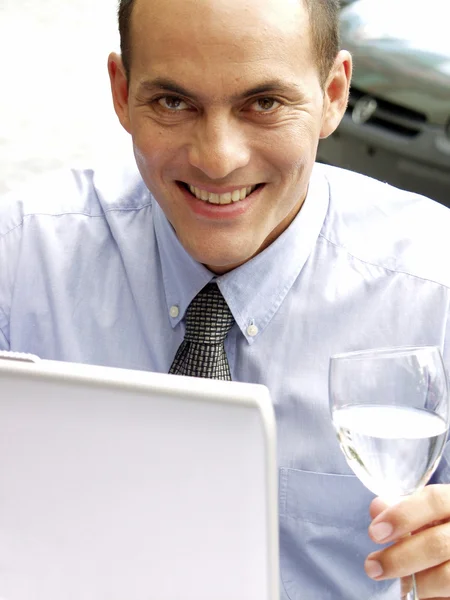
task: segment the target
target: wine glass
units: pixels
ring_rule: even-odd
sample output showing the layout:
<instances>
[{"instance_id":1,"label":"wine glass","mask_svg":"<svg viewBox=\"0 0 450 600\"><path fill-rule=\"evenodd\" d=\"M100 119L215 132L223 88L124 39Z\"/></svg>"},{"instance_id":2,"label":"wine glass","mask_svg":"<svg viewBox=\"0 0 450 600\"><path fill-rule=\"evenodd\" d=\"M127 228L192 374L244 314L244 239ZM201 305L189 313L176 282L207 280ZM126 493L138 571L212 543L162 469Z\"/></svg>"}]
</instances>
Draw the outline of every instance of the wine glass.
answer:
<instances>
[{"instance_id":1,"label":"wine glass","mask_svg":"<svg viewBox=\"0 0 450 600\"><path fill-rule=\"evenodd\" d=\"M439 347L428 346L383 348L333 355L330 360L329 384L330 410L341 448L350 467L365 486L390 505L394 504L424 487L438 465L446 440L449 423L449 409L448 386L445 368ZM413 575L410 600L419 600Z\"/></svg>"}]
</instances>

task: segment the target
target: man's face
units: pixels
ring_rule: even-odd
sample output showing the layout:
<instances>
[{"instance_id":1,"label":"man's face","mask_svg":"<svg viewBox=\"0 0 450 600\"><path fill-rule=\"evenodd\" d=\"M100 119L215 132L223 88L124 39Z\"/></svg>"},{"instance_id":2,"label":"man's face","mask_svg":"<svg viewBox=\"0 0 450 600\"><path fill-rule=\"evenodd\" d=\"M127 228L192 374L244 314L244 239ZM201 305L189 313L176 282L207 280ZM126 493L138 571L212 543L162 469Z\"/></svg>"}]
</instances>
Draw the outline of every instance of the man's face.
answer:
<instances>
[{"instance_id":1,"label":"man's face","mask_svg":"<svg viewBox=\"0 0 450 600\"><path fill-rule=\"evenodd\" d=\"M122 123L132 136L136 160L144 181L160 205L188 254L217 273L223 273L245 262L266 247L284 231L298 212L304 200L320 136L328 135L330 126L329 101L321 86L313 55L307 11L299 0L137 0L132 17L132 61L128 92L121 67L109 66L117 110Z\"/></svg>"}]
</instances>

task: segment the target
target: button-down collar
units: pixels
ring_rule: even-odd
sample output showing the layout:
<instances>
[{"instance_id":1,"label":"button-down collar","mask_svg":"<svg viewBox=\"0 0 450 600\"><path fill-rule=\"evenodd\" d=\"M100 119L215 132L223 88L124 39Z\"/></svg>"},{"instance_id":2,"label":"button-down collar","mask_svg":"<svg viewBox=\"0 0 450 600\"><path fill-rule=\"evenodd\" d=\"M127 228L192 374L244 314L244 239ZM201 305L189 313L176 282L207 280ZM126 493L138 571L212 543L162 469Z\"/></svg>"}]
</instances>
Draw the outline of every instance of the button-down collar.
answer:
<instances>
[{"instance_id":1,"label":"button-down collar","mask_svg":"<svg viewBox=\"0 0 450 600\"><path fill-rule=\"evenodd\" d=\"M185 251L158 204L154 203L155 227L161 259L162 270L168 315L174 305L179 307L178 317L169 317L173 328L179 323L193 298L210 281L215 279L242 333L250 344L255 342L270 322L302 269L319 235L328 209L329 192L326 178L316 170L313 174L306 199L299 213L287 230L265 250L243 265L221 276L216 276L203 265L198 263Z\"/></svg>"}]
</instances>

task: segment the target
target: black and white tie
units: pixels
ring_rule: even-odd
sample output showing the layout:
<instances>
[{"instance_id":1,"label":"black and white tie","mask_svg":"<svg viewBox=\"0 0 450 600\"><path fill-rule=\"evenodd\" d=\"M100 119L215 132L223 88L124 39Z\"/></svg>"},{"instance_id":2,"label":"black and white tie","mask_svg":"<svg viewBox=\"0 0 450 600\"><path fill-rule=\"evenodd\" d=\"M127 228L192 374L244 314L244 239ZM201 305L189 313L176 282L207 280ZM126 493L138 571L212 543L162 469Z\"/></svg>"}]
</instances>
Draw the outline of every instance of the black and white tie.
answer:
<instances>
[{"instance_id":1,"label":"black and white tie","mask_svg":"<svg viewBox=\"0 0 450 600\"><path fill-rule=\"evenodd\" d=\"M185 337L178 350L168 373L183 375L223 380L231 380L230 371L224 345L225 338L235 321L216 283L210 283L205 286L192 301L186 312L186 328Z\"/></svg>"}]
</instances>

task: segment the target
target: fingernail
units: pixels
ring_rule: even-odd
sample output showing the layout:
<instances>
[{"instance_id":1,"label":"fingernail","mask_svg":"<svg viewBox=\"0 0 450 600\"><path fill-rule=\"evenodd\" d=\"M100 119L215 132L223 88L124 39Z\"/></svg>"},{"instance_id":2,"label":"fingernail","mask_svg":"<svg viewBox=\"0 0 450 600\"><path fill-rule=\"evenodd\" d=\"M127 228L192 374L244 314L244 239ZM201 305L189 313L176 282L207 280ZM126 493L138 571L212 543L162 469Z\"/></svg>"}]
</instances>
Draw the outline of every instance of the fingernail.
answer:
<instances>
[{"instance_id":1,"label":"fingernail","mask_svg":"<svg viewBox=\"0 0 450 600\"><path fill-rule=\"evenodd\" d=\"M373 539L378 542L381 542L391 536L393 532L393 526L389 523L385 522L381 522L370 526L370 533Z\"/></svg>"},{"instance_id":2,"label":"fingernail","mask_svg":"<svg viewBox=\"0 0 450 600\"><path fill-rule=\"evenodd\" d=\"M366 563L365 568L366 572L369 577L374 579L380 577L383 573L383 569L381 565L378 561L372 560L368 560Z\"/></svg>"}]
</instances>

